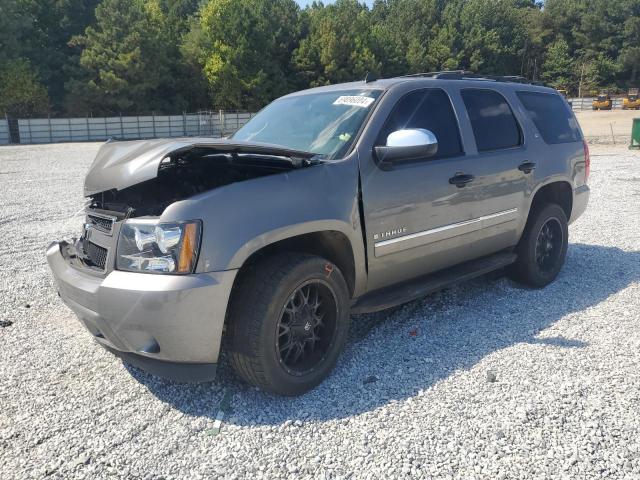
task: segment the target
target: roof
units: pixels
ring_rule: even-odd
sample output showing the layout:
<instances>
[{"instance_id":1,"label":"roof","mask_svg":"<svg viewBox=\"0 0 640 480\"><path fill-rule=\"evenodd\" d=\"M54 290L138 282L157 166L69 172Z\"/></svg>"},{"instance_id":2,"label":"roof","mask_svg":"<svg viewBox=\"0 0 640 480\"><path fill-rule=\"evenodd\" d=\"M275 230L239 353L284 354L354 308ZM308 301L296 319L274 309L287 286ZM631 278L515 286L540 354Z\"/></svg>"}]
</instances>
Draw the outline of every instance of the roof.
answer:
<instances>
[{"instance_id":1,"label":"roof","mask_svg":"<svg viewBox=\"0 0 640 480\"><path fill-rule=\"evenodd\" d=\"M547 90L556 91L540 82L531 81L519 76L480 75L465 71L443 71L441 72L431 72L412 74L390 78L370 80L368 74L366 80L336 84L318 87L291 93L286 97L316 93L349 90L386 90L401 83L418 82L435 86L445 84L452 81L459 81L479 86L483 84L490 83L495 85L531 88L538 90Z\"/></svg>"}]
</instances>

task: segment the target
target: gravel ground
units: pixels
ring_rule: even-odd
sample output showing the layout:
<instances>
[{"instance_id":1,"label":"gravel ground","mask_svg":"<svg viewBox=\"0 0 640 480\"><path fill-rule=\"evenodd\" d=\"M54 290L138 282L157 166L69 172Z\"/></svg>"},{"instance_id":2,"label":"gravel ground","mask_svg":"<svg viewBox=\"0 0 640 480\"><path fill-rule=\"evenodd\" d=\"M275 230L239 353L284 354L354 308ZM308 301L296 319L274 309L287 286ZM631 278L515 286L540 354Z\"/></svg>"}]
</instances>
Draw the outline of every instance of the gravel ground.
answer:
<instances>
[{"instance_id":1,"label":"gravel ground","mask_svg":"<svg viewBox=\"0 0 640 480\"><path fill-rule=\"evenodd\" d=\"M313 392L294 400L272 397L241 384L223 362L218 383L182 385L160 380L128 366L100 348L55 295L43 252L49 241L79 232L81 217L71 217L82 205L81 190L83 175L99 145L95 144L1 147L0 151L0 266L0 478L213 478L397 478L640 478L640 225L640 155L619 147L592 146L592 201L586 214L572 226L567 264L556 282L543 290L526 290L495 274L387 312L355 318L351 339L333 375ZM214 421L221 405L227 412L219 432Z\"/></svg>"}]
</instances>

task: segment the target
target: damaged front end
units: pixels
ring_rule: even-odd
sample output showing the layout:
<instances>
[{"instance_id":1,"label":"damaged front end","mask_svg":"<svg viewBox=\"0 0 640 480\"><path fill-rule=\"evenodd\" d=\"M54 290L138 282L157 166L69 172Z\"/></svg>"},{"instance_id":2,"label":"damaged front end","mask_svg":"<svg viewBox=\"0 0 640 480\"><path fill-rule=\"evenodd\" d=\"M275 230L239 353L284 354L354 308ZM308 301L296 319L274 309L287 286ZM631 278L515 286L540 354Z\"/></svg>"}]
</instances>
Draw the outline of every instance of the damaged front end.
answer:
<instances>
[{"instance_id":1,"label":"damaged front end","mask_svg":"<svg viewBox=\"0 0 640 480\"><path fill-rule=\"evenodd\" d=\"M105 211L118 217L158 216L172 203L229 184L309 166L318 162L313 153L293 151L269 145L221 141L216 143L194 142L187 144L183 141L174 142L172 149L163 139L160 150L153 142L145 141L146 149L134 148L132 152L125 154L125 162L101 151L86 177L85 194L91 201L90 208ZM110 150L112 144L108 143L102 149ZM147 158L150 151L154 156Z\"/></svg>"},{"instance_id":2,"label":"damaged front end","mask_svg":"<svg viewBox=\"0 0 640 480\"><path fill-rule=\"evenodd\" d=\"M123 221L127 219L160 217L166 208L171 204L226 185L311 166L321 162L313 153L294 151L275 146L222 140L216 142L195 140L161 140L126 142L108 142L100 150L86 177L85 191L88 201L84 230L80 239L63 247L70 262L78 262L84 266L97 272L105 272L109 265L114 265L116 244Z\"/></svg>"}]
</instances>

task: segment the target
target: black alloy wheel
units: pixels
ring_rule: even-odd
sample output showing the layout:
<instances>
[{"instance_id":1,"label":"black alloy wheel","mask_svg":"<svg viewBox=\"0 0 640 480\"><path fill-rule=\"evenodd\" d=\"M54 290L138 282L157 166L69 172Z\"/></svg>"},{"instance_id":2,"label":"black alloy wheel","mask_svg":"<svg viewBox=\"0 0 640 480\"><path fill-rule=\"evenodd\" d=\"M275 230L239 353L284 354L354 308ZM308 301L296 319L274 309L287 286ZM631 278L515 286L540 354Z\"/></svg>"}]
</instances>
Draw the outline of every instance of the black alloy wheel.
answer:
<instances>
[{"instance_id":1,"label":"black alloy wheel","mask_svg":"<svg viewBox=\"0 0 640 480\"><path fill-rule=\"evenodd\" d=\"M225 341L231 364L240 377L249 383L271 393L290 396L299 395L308 391L320 383L330 374L346 342L350 320L350 292L344 277L338 266L322 257L296 252L284 252L263 259L249 266L240 273L230 300L228 327Z\"/></svg>"},{"instance_id":2,"label":"black alloy wheel","mask_svg":"<svg viewBox=\"0 0 640 480\"><path fill-rule=\"evenodd\" d=\"M547 220L540 229L536 243L535 252L536 261L542 272L547 272L554 268L562 251L563 239L563 231L560 222L557 218L552 217Z\"/></svg>"},{"instance_id":3,"label":"black alloy wheel","mask_svg":"<svg viewBox=\"0 0 640 480\"><path fill-rule=\"evenodd\" d=\"M563 266L568 246L568 224L567 215L561 206L557 204L540 204L532 206L528 220L521 238L515 250L518 259L508 270L511 277L515 280L536 288L544 287L555 279Z\"/></svg>"},{"instance_id":4,"label":"black alloy wheel","mask_svg":"<svg viewBox=\"0 0 640 480\"><path fill-rule=\"evenodd\" d=\"M292 375L304 375L312 371L323 362L336 337L336 323L338 312L336 298L329 286L320 280L312 280L304 283L295 290L282 310L277 327L277 333L276 348L279 360L285 370Z\"/></svg>"}]
</instances>

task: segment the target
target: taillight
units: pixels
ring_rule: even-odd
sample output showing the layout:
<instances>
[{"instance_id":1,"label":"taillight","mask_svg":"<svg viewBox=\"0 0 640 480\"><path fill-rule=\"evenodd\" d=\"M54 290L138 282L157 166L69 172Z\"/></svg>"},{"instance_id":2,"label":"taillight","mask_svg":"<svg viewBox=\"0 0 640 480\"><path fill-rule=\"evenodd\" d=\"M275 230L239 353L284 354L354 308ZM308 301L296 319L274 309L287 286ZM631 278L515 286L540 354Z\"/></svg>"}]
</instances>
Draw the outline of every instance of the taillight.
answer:
<instances>
[{"instance_id":1,"label":"taillight","mask_svg":"<svg viewBox=\"0 0 640 480\"><path fill-rule=\"evenodd\" d=\"M585 184L588 180L588 179L590 172L590 157L589 148L587 143L586 140L583 140L584 149L585 163Z\"/></svg>"}]
</instances>

